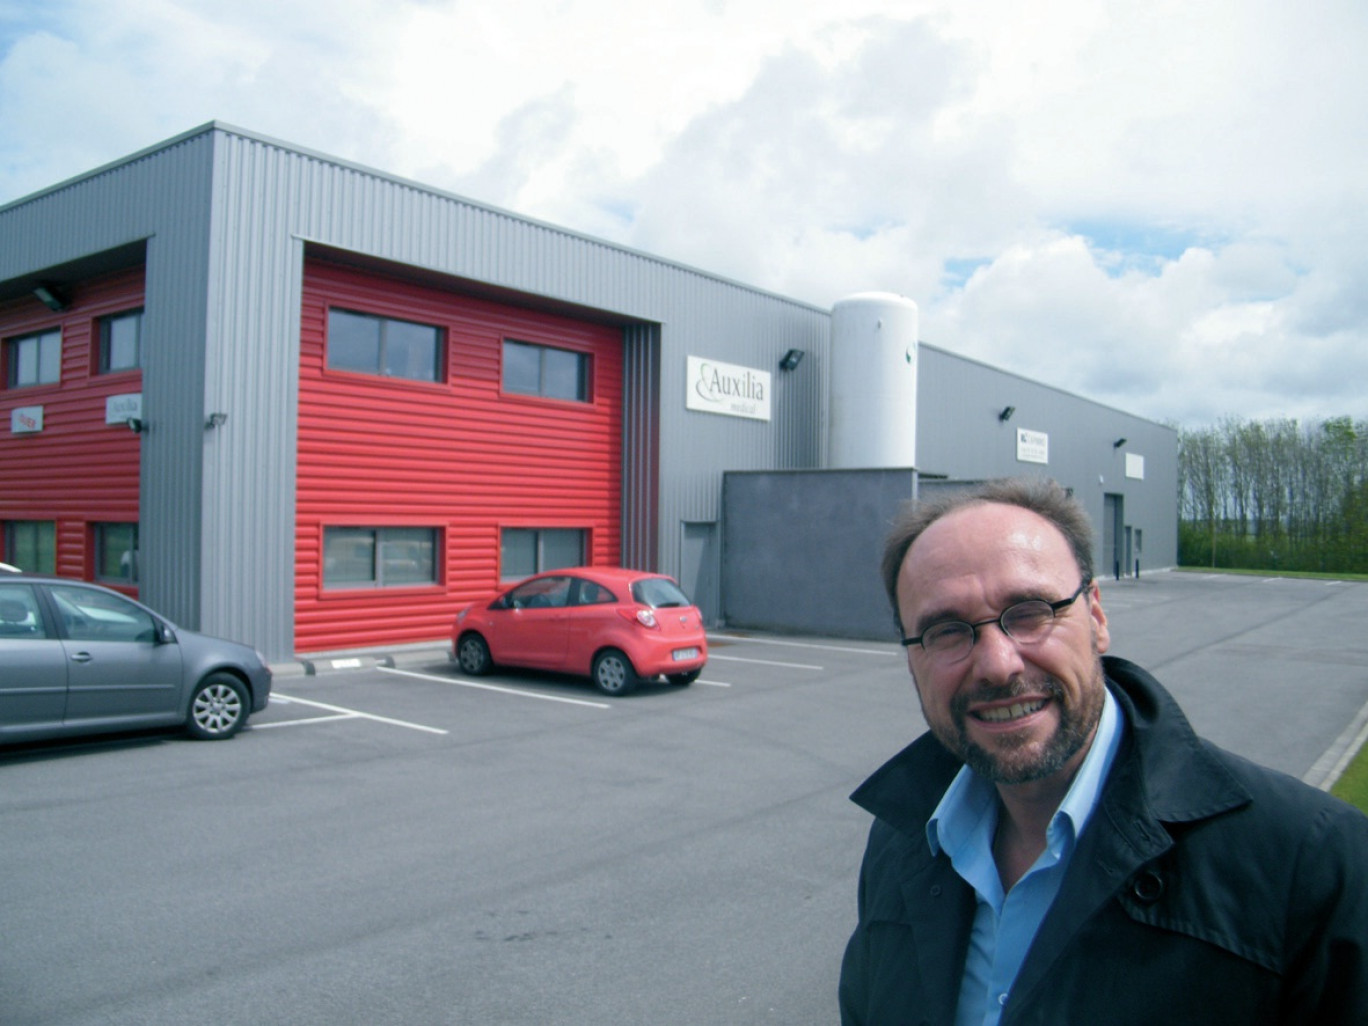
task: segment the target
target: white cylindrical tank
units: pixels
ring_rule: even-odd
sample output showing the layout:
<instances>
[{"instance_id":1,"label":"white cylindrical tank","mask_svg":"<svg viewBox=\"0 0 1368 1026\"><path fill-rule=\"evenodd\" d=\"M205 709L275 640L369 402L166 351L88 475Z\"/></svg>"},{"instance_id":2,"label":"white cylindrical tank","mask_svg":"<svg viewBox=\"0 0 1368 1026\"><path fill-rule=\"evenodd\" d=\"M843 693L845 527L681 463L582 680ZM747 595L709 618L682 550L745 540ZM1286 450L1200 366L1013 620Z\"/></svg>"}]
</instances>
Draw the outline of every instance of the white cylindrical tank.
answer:
<instances>
[{"instance_id":1,"label":"white cylindrical tank","mask_svg":"<svg viewBox=\"0 0 1368 1026\"><path fill-rule=\"evenodd\" d=\"M916 416L918 308L912 300L894 294L872 292L853 295L835 303L832 312L830 396L829 466L836 469L914 467L916 455Z\"/></svg>"}]
</instances>

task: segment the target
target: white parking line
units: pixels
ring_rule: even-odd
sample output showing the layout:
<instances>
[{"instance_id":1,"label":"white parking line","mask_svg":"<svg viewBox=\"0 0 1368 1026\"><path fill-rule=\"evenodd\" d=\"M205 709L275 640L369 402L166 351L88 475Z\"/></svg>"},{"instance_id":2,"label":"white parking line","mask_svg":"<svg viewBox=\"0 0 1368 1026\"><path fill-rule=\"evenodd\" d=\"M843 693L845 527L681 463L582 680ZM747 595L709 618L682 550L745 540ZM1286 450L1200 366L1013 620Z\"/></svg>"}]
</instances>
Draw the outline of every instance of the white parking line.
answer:
<instances>
[{"instance_id":1,"label":"white parking line","mask_svg":"<svg viewBox=\"0 0 1368 1026\"><path fill-rule=\"evenodd\" d=\"M445 684L504 693L520 697L537 699L568 704L604 709L612 708L611 704L538 693L500 686L475 682L452 677L444 677L385 667L376 667L383 672L428 680Z\"/></svg>"},{"instance_id":2,"label":"white parking line","mask_svg":"<svg viewBox=\"0 0 1368 1026\"><path fill-rule=\"evenodd\" d=\"M731 683L711 680L706 680L698 679L695 683L699 685L727 688L733 686Z\"/></svg>"},{"instance_id":3,"label":"white parking line","mask_svg":"<svg viewBox=\"0 0 1368 1026\"><path fill-rule=\"evenodd\" d=\"M442 735L449 734L446 730L408 722L310 700L282 694L274 693L271 700L279 699L286 704L302 704L340 714L337 718L361 718L430 733Z\"/></svg>"},{"instance_id":4,"label":"white parking line","mask_svg":"<svg viewBox=\"0 0 1368 1026\"><path fill-rule=\"evenodd\" d=\"M755 664L795 669L803 669L817 671L826 669L822 666L807 664L801 664L723 655L710 651L707 656L710 662L716 660Z\"/></svg>"},{"instance_id":5,"label":"white parking line","mask_svg":"<svg viewBox=\"0 0 1368 1026\"><path fill-rule=\"evenodd\" d=\"M255 723L251 724L252 729L265 729L312 724L359 718L355 713L344 713L328 716L323 716L266 723Z\"/></svg>"},{"instance_id":6,"label":"white parking line","mask_svg":"<svg viewBox=\"0 0 1368 1026\"><path fill-rule=\"evenodd\" d=\"M828 651L881 656L898 655L897 650L858 648L823 643L801 642L775 638L767 638L722 634L708 634L709 640L731 641L814 649Z\"/></svg>"}]
</instances>

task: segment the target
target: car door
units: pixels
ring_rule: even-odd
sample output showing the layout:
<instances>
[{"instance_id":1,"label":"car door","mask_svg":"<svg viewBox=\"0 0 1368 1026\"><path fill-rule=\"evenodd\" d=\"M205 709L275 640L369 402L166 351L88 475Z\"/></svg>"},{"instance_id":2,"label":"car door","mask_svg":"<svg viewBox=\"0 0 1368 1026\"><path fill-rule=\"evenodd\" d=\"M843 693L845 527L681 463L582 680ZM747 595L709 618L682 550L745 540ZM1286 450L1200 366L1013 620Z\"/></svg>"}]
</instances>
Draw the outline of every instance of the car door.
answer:
<instances>
[{"instance_id":1,"label":"car door","mask_svg":"<svg viewBox=\"0 0 1368 1026\"><path fill-rule=\"evenodd\" d=\"M6 582L0 584L0 736L45 726L59 726L63 721L67 698L67 668L64 648L51 624L45 621L34 585Z\"/></svg>"},{"instance_id":2,"label":"car door","mask_svg":"<svg viewBox=\"0 0 1368 1026\"><path fill-rule=\"evenodd\" d=\"M618 597L606 587L590 580L578 579L576 588L572 589L572 605L568 608L566 662L572 672L588 674L592 667L593 658L603 640L622 627L625 623L617 613Z\"/></svg>"},{"instance_id":3,"label":"car door","mask_svg":"<svg viewBox=\"0 0 1368 1026\"><path fill-rule=\"evenodd\" d=\"M499 612L500 624L497 636L489 639L494 662L510 665L558 670L563 668L566 644L566 611L571 581L567 575L536 578L521 585L508 594L508 608Z\"/></svg>"},{"instance_id":4,"label":"car door","mask_svg":"<svg viewBox=\"0 0 1368 1026\"><path fill-rule=\"evenodd\" d=\"M47 588L63 627L68 689L65 719L67 724L91 720L124 719L171 720L178 716L182 673L179 645L160 641L161 625L149 612L118 595L98 588L52 584Z\"/></svg>"}]
</instances>

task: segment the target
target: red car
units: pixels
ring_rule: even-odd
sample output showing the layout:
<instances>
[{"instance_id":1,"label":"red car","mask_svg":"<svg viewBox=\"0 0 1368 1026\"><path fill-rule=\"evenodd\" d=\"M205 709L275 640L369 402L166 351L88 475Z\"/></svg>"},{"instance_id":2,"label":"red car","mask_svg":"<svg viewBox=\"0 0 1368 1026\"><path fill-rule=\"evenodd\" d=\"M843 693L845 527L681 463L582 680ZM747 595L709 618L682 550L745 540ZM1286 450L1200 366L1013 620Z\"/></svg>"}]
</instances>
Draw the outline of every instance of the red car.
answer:
<instances>
[{"instance_id":1,"label":"red car","mask_svg":"<svg viewBox=\"0 0 1368 1026\"><path fill-rule=\"evenodd\" d=\"M486 674L495 664L555 671L590 677L600 691L614 696L629 693L643 680L663 675L671 684L688 685L698 678L707 660L706 638L701 616L674 580L665 576L628 569L583 567L549 571L533 576L488 602L474 604L457 613L453 630L453 656L463 672L474 675Z\"/></svg>"}]
</instances>

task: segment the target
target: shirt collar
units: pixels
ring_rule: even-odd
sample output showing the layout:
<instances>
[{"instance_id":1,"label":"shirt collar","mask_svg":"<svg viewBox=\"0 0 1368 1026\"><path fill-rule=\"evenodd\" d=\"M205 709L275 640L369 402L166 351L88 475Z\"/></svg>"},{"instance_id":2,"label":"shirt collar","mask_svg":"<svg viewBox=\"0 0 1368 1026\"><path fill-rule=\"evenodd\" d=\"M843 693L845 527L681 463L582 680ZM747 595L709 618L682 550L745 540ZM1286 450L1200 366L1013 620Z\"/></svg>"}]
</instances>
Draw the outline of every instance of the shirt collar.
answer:
<instances>
[{"instance_id":1,"label":"shirt collar","mask_svg":"<svg viewBox=\"0 0 1368 1026\"><path fill-rule=\"evenodd\" d=\"M1096 806L1102 787L1120 744L1123 718L1118 704L1108 689L1104 688L1104 702L1096 733L1085 759L1047 830L1047 846L1058 857L1080 835ZM995 823L997 798L995 786L964 765L952 781L926 824L926 836L932 855L939 855L942 851L952 854L978 837L983 837L983 817L992 814ZM992 833L990 829L987 833L990 844Z\"/></svg>"}]
</instances>

